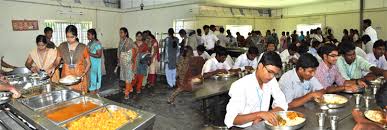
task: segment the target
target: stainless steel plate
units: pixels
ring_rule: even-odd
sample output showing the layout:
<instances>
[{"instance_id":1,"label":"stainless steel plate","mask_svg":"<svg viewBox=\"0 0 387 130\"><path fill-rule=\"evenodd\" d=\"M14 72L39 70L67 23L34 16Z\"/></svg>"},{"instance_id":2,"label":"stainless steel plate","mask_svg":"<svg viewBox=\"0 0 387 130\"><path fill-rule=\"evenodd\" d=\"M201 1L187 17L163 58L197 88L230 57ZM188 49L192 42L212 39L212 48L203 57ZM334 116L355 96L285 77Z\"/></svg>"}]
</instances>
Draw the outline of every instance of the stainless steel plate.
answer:
<instances>
[{"instance_id":1,"label":"stainless steel plate","mask_svg":"<svg viewBox=\"0 0 387 130\"><path fill-rule=\"evenodd\" d=\"M25 99L21 99L20 101L29 108L36 111L52 105L73 99L79 97L80 95L79 93L69 90L59 90L57 91L52 91L52 92L36 96Z\"/></svg>"},{"instance_id":2,"label":"stainless steel plate","mask_svg":"<svg viewBox=\"0 0 387 130\"><path fill-rule=\"evenodd\" d=\"M266 121L265 122L265 126L270 129L273 130L294 130L302 128L305 124L306 120L305 118L305 121L297 125L291 126L273 126ZM283 116L287 116L287 112L295 112L303 116L304 117L305 117L304 114L300 113L301 112L291 111L280 111L275 113L277 114L275 115Z\"/></svg>"}]
</instances>

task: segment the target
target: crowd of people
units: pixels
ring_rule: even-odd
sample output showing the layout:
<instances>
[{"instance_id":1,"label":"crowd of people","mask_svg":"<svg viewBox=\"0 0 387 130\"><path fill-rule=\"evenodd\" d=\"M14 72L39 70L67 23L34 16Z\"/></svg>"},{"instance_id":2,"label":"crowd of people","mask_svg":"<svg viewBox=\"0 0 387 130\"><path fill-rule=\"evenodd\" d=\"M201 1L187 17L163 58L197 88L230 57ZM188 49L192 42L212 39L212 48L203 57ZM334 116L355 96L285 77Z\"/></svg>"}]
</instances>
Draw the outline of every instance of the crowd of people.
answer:
<instances>
[{"instance_id":1,"label":"crowd of people","mask_svg":"<svg viewBox=\"0 0 387 130\"><path fill-rule=\"evenodd\" d=\"M118 45L117 54L120 80L124 82L124 99L130 99L131 95L140 94L145 87L151 88L156 85L156 72L161 60L160 50L164 50L165 73L168 88L175 88L173 92L168 99L168 103L173 104L177 95L183 91L191 91L193 86L193 79L204 79L220 73L248 71L253 73L238 80L232 84L229 93L230 98L227 108L227 112L224 123L229 127L246 127L264 120L276 125L277 121L272 112L298 107L311 100L319 98L324 94L345 91L355 91L361 87L367 87L366 82L374 79L380 76L387 77L387 52L386 41L377 38L377 34L371 25L371 19L363 20L363 26L364 35L360 36L357 29L343 30L344 35L340 42L334 36L331 29L327 29L324 35L321 28L311 29L310 31L297 33L282 32L280 38L277 34L275 29L266 31L266 35L262 36L260 30L252 31L246 39L238 31L235 38L230 30L226 30L221 26L218 30L215 25L204 25L202 29L189 32L183 29L177 32L183 40L176 38L174 29L168 28L168 37L161 40L164 44L160 45L150 30L136 32L134 41L129 36L128 29L124 27L119 29L120 41ZM82 77L82 82L69 88L83 92L98 93L101 86L102 76L104 72L103 53L103 47L97 36L96 29L88 29L87 36L89 43L85 44L79 43L77 28L73 25L68 25L65 30L67 40L57 46L51 41L53 29L47 27L44 31L45 35L36 36L36 47L29 54L25 66L33 72L44 71L50 75L53 82L58 82L59 78L71 75ZM234 60L227 52L227 47L244 47L248 48L247 52L239 56ZM0 90L9 90L15 93L15 98L19 95L12 86L6 84L7 80L2 77ZM274 77L283 70L282 68L289 63L296 66L285 73L278 80ZM15 67L1 61L3 67L13 68ZM273 105L270 107L270 97L274 98ZM57 70L62 63L61 72Z\"/></svg>"}]
</instances>

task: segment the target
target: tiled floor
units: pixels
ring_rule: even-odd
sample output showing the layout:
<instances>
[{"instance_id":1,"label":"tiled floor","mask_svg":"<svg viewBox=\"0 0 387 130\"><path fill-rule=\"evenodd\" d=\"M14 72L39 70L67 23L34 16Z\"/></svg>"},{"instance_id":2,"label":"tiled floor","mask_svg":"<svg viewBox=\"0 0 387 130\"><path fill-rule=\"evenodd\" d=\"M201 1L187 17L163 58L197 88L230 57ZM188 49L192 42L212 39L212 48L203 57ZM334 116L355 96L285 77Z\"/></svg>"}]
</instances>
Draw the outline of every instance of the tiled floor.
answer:
<instances>
[{"instance_id":1,"label":"tiled floor","mask_svg":"<svg viewBox=\"0 0 387 130\"><path fill-rule=\"evenodd\" d=\"M150 89L144 89L141 94L134 99L124 100L123 97L123 93L118 91L118 80L114 78L108 80L105 79L102 86L101 90L105 93L105 97L114 101L127 104L134 107L157 114L156 119L153 129L158 130L199 130L203 129L208 130L213 130L209 127L204 127L203 117L200 111L200 103L193 101L192 97L192 93L186 92L181 94L177 97L174 105L167 104L167 98L173 91L166 88L166 84L164 80L160 80L153 90L153 94L151 94Z\"/></svg>"}]
</instances>

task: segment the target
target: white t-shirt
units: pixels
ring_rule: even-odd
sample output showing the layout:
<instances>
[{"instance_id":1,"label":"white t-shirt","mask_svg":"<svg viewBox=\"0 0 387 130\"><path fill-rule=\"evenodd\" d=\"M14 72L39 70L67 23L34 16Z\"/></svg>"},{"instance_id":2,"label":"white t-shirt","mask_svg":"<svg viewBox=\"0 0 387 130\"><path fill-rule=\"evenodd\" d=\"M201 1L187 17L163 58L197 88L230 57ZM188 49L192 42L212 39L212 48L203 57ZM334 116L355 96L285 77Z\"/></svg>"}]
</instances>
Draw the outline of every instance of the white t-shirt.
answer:
<instances>
[{"instance_id":1,"label":"white t-shirt","mask_svg":"<svg viewBox=\"0 0 387 130\"><path fill-rule=\"evenodd\" d=\"M387 68L387 62L384 56L385 55L383 55L377 59L376 58L374 54L375 53L369 53L368 55L367 53L367 58L366 58L371 64L376 65L376 67L386 70Z\"/></svg>"},{"instance_id":2,"label":"white t-shirt","mask_svg":"<svg viewBox=\"0 0 387 130\"><path fill-rule=\"evenodd\" d=\"M254 68L255 69L257 68L258 62L257 58L256 56L253 60L249 60L247 56L247 53L240 55L236 60L234 64L233 69L238 69L239 67L242 71L245 70L245 66L250 66Z\"/></svg>"},{"instance_id":3,"label":"white t-shirt","mask_svg":"<svg viewBox=\"0 0 387 130\"><path fill-rule=\"evenodd\" d=\"M297 59L301 56L297 53L295 53L292 57L290 54L288 50L289 49L286 49L280 53L281 60L284 64L284 62L288 63L290 59L294 58Z\"/></svg>"},{"instance_id":4,"label":"white t-shirt","mask_svg":"<svg viewBox=\"0 0 387 130\"><path fill-rule=\"evenodd\" d=\"M226 108L227 112L226 113L224 122L228 128L229 128L235 125L233 123L235 118L239 115L248 114L261 111L268 111L270 106L270 100L272 96L274 98L272 106L275 107L280 107L286 111L288 109L288 105L284 94L279 87L278 81L274 78L267 83L264 83L262 87L260 87L256 78L256 74L254 73L242 78L234 82L231 86L229 93L230 99L228 103ZM247 127L252 125L252 121L242 125L236 125L238 127Z\"/></svg>"},{"instance_id":5,"label":"white t-shirt","mask_svg":"<svg viewBox=\"0 0 387 130\"><path fill-rule=\"evenodd\" d=\"M194 56L199 56L203 58L205 60L211 59L212 58L206 51L204 52L200 55L198 53L196 49L195 51L192 52L194 52Z\"/></svg>"},{"instance_id":6,"label":"white t-shirt","mask_svg":"<svg viewBox=\"0 0 387 130\"><path fill-rule=\"evenodd\" d=\"M212 33L208 33L208 35L204 35L202 36L202 40L204 44L204 46L205 46L207 50L213 49L215 47L215 43L219 40L216 35L215 35Z\"/></svg>"},{"instance_id":7,"label":"white t-shirt","mask_svg":"<svg viewBox=\"0 0 387 130\"><path fill-rule=\"evenodd\" d=\"M378 40L377 34L376 30L371 27L373 26L369 26L369 28L368 26L364 32L364 35L368 35L373 43Z\"/></svg>"},{"instance_id":8,"label":"white t-shirt","mask_svg":"<svg viewBox=\"0 0 387 130\"><path fill-rule=\"evenodd\" d=\"M221 69L230 70L231 68L228 64L224 62L222 63L218 62L216 58L214 58L216 57L212 58L206 61L204 65L203 64L202 72L202 76L205 73L216 71L216 70Z\"/></svg>"},{"instance_id":9,"label":"white t-shirt","mask_svg":"<svg viewBox=\"0 0 387 130\"><path fill-rule=\"evenodd\" d=\"M228 42L228 37L227 39L226 35L222 34L218 34L217 37L218 38L220 43L219 44L220 46L225 47L226 47L226 45Z\"/></svg>"}]
</instances>

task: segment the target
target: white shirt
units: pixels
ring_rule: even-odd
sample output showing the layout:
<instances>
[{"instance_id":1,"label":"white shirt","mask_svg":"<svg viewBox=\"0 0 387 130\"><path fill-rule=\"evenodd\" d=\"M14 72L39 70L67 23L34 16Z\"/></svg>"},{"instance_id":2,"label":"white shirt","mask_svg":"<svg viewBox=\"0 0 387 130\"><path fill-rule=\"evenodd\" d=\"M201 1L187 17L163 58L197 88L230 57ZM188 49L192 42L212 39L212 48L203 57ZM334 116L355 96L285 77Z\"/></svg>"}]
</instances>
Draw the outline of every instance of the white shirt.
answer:
<instances>
[{"instance_id":1,"label":"white shirt","mask_svg":"<svg viewBox=\"0 0 387 130\"><path fill-rule=\"evenodd\" d=\"M248 114L261 111L268 111L270 106L270 101L272 95L274 99L272 107L280 107L286 111L288 109L288 105L285 98L284 94L279 87L277 80L274 78L267 83L263 83L263 87L260 87L256 78L256 74L254 73L242 78L234 82L231 86L229 91L229 95L231 98L228 103L226 108L227 112L226 113L224 122L228 128L234 126L233 122L237 115ZM252 122L241 125L235 125L238 127L247 127L252 125Z\"/></svg>"},{"instance_id":2,"label":"white shirt","mask_svg":"<svg viewBox=\"0 0 387 130\"><path fill-rule=\"evenodd\" d=\"M309 93L310 92L316 91L322 89L323 89L323 87L318 80L314 77L313 77L309 80L304 80L302 83L296 72L296 71L295 67L294 69L288 71L284 74L281 77L279 81L279 85L281 89L284 93L286 98L287 103L294 101L292 100L303 96Z\"/></svg>"},{"instance_id":3,"label":"white shirt","mask_svg":"<svg viewBox=\"0 0 387 130\"><path fill-rule=\"evenodd\" d=\"M384 56L385 55L383 55L377 59L376 58L374 54L375 53L369 53L368 55L367 53L367 58L366 58L371 64L376 65L376 67L386 70L387 68L387 62Z\"/></svg>"},{"instance_id":4,"label":"white shirt","mask_svg":"<svg viewBox=\"0 0 387 130\"><path fill-rule=\"evenodd\" d=\"M227 55L225 62L226 63L231 67L233 66L234 62L230 55ZM211 56L211 58L215 58L216 54L217 53L213 53Z\"/></svg>"},{"instance_id":5,"label":"white shirt","mask_svg":"<svg viewBox=\"0 0 387 130\"><path fill-rule=\"evenodd\" d=\"M366 28L363 35L368 35L373 43L378 40L377 34L376 30L371 27L373 26L370 26Z\"/></svg>"},{"instance_id":6,"label":"white shirt","mask_svg":"<svg viewBox=\"0 0 387 130\"><path fill-rule=\"evenodd\" d=\"M356 55L363 57L365 60L367 57L367 53L366 55L365 51L358 47L356 47L355 50Z\"/></svg>"},{"instance_id":7,"label":"white shirt","mask_svg":"<svg viewBox=\"0 0 387 130\"><path fill-rule=\"evenodd\" d=\"M268 52L266 51L262 53L261 52L260 56L259 56L257 61L259 62L261 59L264 53ZM274 51L278 54L281 54L277 51Z\"/></svg>"},{"instance_id":8,"label":"white shirt","mask_svg":"<svg viewBox=\"0 0 387 130\"><path fill-rule=\"evenodd\" d=\"M202 40L204 44L204 46L205 46L207 50L213 49L215 45L215 44L219 39L212 33L208 33L208 35L204 35L202 36Z\"/></svg>"},{"instance_id":9,"label":"white shirt","mask_svg":"<svg viewBox=\"0 0 387 130\"><path fill-rule=\"evenodd\" d=\"M373 48L374 42L372 41L370 41L366 43L365 47L365 51L368 55L368 53L372 53L373 52Z\"/></svg>"},{"instance_id":10,"label":"white shirt","mask_svg":"<svg viewBox=\"0 0 387 130\"><path fill-rule=\"evenodd\" d=\"M201 57L205 60L211 59L212 57L205 51L200 55L198 55L198 53L197 50L193 51L194 55L194 56L200 56Z\"/></svg>"},{"instance_id":11,"label":"white shirt","mask_svg":"<svg viewBox=\"0 0 387 130\"><path fill-rule=\"evenodd\" d=\"M204 65L203 64L202 72L202 76L205 73L216 71L218 69L223 69L228 70L232 68L228 65L228 64L224 62L222 63L218 62L216 58L214 58L216 57L212 58L206 61Z\"/></svg>"},{"instance_id":12,"label":"white shirt","mask_svg":"<svg viewBox=\"0 0 387 130\"><path fill-rule=\"evenodd\" d=\"M286 49L280 53L281 60L284 64L284 61L286 63L290 62L288 61L293 58L297 59L301 56L297 53L295 53L292 57L290 54L288 50L289 49Z\"/></svg>"},{"instance_id":13,"label":"white shirt","mask_svg":"<svg viewBox=\"0 0 387 130\"><path fill-rule=\"evenodd\" d=\"M225 47L226 47L226 45L228 42L228 37L227 39L226 35L222 34L218 34L217 37L218 38L220 43L219 44L220 46Z\"/></svg>"},{"instance_id":14,"label":"white shirt","mask_svg":"<svg viewBox=\"0 0 387 130\"><path fill-rule=\"evenodd\" d=\"M249 60L247 56L247 53L240 55L236 60L234 64L233 69L238 69L239 67L242 71L245 70L245 66L250 66L254 68L255 69L257 68L258 62L257 58L256 56L253 60Z\"/></svg>"}]
</instances>

